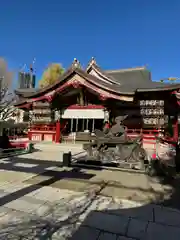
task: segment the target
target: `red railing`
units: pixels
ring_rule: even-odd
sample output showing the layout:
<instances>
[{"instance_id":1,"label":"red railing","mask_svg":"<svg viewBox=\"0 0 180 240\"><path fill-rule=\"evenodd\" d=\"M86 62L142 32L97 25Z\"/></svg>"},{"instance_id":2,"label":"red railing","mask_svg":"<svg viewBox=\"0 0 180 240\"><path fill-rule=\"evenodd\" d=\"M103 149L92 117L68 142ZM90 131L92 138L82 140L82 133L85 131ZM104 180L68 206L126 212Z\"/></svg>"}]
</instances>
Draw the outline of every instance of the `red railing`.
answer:
<instances>
[{"instance_id":1,"label":"red railing","mask_svg":"<svg viewBox=\"0 0 180 240\"><path fill-rule=\"evenodd\" d=\"M8 136L9 138L9 140L15 140L19 139L28 138L28 134L26 135L21 135L23 136L19 135Z\"/></svg>"},{"instance_id":2,"label":"red railing","mask_svg":"<svg viewBox=\"0 0 180 240\"><path fill-rule=\"evenodd\" d=\"M154 139L156 134L157 135L158 135L160 131L161 130L153 129L148 130L146 129L126 129L126 132L127 136L131 137L130 136L134 137L132 136L136 137L140 135L145 138L147 137L148 139L152 139L150 138Z\"/></svg>"},{"instance_id":3,"label":"red railing","mask_svg":"<svg viewBox=\"0 0 180 240\"><path fill-rule=\"evenodd\" d=\"M56 131L56 125L52 124L54 125L49 124L51 125L42 125L44 126L38 125L32 125L29 130L30 131Z\"/></svg>"},{"instance_id":4,"label":"red railing","mask_svg":"<svg viewBox=\"0 0 180 240\"><path fill-rule=\"evenodd\" d=\"M144 148L146 149L150 149L155 150L156 148L157 139L156 138L159 134L161 130L157 129L153 129L149 130L145 129L126 129L126 131L127 137L134 138L139 137L137 136L142 136L142 143ZM177 141L173 138L175 137L166 137L165 139L169 141L175 142Z\"/></svg>"}]
</instances>

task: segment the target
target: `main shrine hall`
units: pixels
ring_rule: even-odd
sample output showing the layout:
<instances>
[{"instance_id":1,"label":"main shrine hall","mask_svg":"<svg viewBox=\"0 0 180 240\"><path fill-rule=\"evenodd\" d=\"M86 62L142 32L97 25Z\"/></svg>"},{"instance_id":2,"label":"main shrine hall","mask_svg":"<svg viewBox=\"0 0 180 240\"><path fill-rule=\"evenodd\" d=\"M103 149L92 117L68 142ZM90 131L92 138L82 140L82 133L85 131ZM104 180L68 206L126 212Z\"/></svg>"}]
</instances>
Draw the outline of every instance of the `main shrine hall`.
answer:
<instances>
[{"instance_id":1,"label":"main shrine hall","mask_svg":"<svg viewBox=\"0 0 180 240\"><path fill-rule=\"evenodd\" d=\"M180 84L167 84L159 82L152 82L151 73L146 67L141 67L113 70L103 70L93 57L85 69L82 68L79 61L76 58L71 65L54 84L42 89L30 91L24 91L20 89L16 90L16 94L20 97L15 106L20 109L22 109L28 114L29 122L29 130L28 135L30 140L37 141L53 141L57 143L70 140L77 141L87 141L88 137L94 134L94 130L98 129L102 130L104 123L108 121L113 124L114 120L117 116L121 116L128 115L124 123L128 134L133 136L142 133L150 134L150 132L165 128L171 125L171 137L177 140L178 136L179 93Z\"/></svg>"}]
</instances>

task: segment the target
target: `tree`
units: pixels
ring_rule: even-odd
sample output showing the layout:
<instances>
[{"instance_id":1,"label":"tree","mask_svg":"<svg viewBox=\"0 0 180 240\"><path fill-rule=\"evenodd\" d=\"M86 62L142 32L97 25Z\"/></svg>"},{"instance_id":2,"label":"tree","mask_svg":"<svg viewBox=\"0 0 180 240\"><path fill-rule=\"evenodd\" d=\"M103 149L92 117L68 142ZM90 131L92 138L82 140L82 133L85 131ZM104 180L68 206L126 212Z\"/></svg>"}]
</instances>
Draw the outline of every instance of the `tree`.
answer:
<instances>
[{"instance_id":1,"label":"tree","mask_svg":"<svg viewBox=\"0 0 180 240\"><path fill-rule=\"evenodd\" d=\"M14 75L13 72L9 71L7 63L4 58L0 58L0 119L1 121L10 119L13 115L16 110L13 105L14 105L15 101L15 94L14 96L11 86L12 88L12 80Z\"/></svg>"},{"instance_id":2,"label":"tree","mask_svg":"<svg viewBox=\"0 0 180 240\"><path fill-rule=\"evenodd\" d=\"M42 76L42 78L39 82L39 87L42 88L43 88L50 85L54 84L59 78L59 77L63 74L64 70L61 64L55 63L51 63L53 64L50 64L44 72Z\"/></svg>"}]
</instances>

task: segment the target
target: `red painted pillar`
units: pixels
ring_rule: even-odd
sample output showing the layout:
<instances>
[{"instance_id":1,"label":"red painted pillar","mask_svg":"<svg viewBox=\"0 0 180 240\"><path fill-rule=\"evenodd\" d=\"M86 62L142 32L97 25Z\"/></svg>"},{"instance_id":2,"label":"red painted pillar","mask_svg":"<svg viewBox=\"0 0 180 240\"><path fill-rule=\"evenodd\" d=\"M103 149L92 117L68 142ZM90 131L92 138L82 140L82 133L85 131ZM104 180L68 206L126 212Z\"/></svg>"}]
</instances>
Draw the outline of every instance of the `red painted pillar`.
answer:
<instances>
[{"instance_id":1,"label":"red painted pillar","mask_svg":"<svg viewBox=\"0 0 180 240\"><path fill-rule=\"evenodd\" d=\"M178 141L178 118L176 118L174 126L174 127L173 131L174 129L173 133L174 131L173 137L175 141Z\"/></svg>"},{"instance_id":2,"label":"red painted pillar","mask_svg":"<svg viewBox=\"0 0 180 240\"><path fill-rule=\"evenodd\" d=\"M55 138L56 143L60 143L61 137L61 130L60 121L57 121L56 124L56 140Z\"/></svg>"},{"instance_id":3,"label":"red painted pillar","mask_svg":"<svg viewBox=\"0 0 180 240\"><path fill-rule=\"evenodd\" d=\"M29 140L32 140L32 135L29 129L28 132L28 136Z\"/></svg>"}]
</instances>

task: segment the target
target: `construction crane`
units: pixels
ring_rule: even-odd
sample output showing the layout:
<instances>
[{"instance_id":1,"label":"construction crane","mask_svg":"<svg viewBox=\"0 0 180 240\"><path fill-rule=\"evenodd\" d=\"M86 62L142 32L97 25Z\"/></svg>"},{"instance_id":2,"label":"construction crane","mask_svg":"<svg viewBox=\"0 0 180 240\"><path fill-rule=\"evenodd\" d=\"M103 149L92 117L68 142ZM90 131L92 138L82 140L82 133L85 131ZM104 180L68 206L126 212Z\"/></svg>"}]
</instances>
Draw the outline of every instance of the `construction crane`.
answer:
<instances>
[{"instance_id":1,"label":"construction crane","mask_svg":"<svg viewBox=\"0 0 180 240\"><path fill-rule=\"evenodd\" d=\"M163 81L167 80L172 82L180 80L180 77L171 77L167 78L164 78L159 81L161 82L165 82Z\"/></svg>"},{"instance_id":2,"label":"construction crane","mask_svg":"<svg viewBox=\"0 0 180 240\"><path fill-rule=\"evenodd\" d=\"M33 86L33 80L34 70L34 66L36 61L35 57L32 62L32 64L30 64L30 81L31 89Z\"/></svg>"},{"instance_id":3,"label":"construction crane","mask_svg":"<svg viewBox=\"0 0 180 240\"><path fill-rule=\"evenodd\" d=\"M34 71L34 67L36 60L36 58L34 58L32 62L32 64L30 64L30 73L33 73Z\"/></svg>"}]
</instances>

